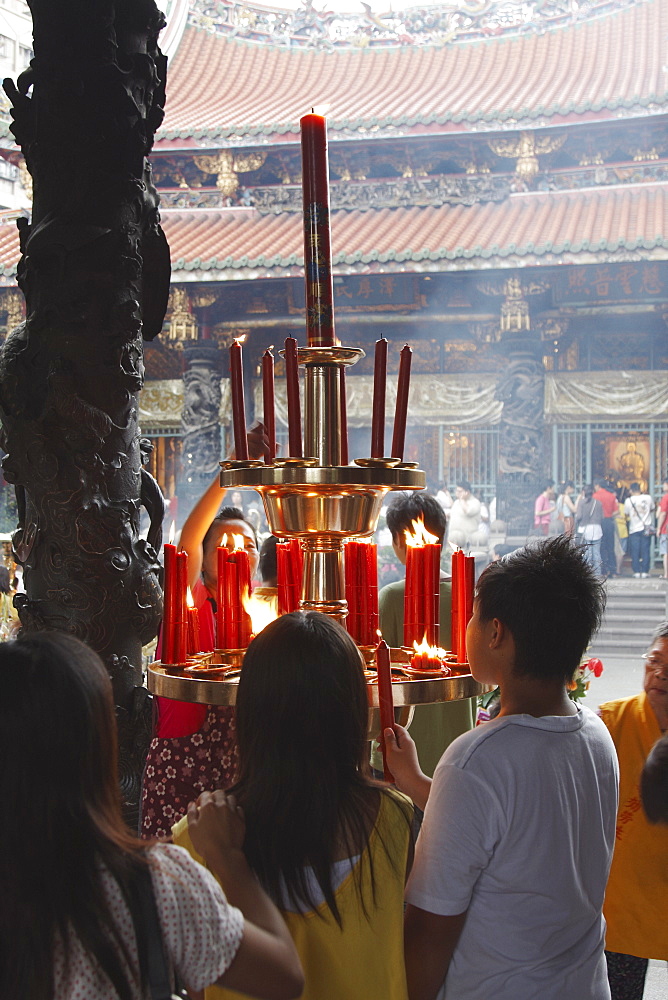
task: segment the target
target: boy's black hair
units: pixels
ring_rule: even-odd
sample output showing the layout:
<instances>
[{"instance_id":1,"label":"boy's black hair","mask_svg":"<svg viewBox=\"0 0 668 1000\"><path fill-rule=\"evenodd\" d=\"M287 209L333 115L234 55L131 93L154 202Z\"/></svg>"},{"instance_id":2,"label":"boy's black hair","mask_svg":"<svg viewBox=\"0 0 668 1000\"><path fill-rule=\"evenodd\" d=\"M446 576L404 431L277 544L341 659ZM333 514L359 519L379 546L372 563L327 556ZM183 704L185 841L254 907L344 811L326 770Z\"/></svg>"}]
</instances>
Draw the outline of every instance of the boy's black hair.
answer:
<instances>
[{"instance_id":1,"label":"boy's black hair","mask_svg":"<svg viewBox=\"0 0 668 1000\"><path fill-rule=\"evenodd\" d=\"M264 541L260 549L259 560L259 566L260 578L265 585L276 585L277 577L277 561L276 546L279 540L275 535L269 535Z\"/></svg>"},{"instance_id":2,"label":"boy's black hair","mask_svg":"<svg viewBox=\"0 0 668 1000\"><path fill-rule=\"evenodd\" d=\"M599 628L605 606L605 591L585 557L583 550L564 534L518 550L489 565L482 574L476 587L476 605L481 620L486 621L496 618L508 628L514 639L516 652L515 673L547 681L560 680L568 682L579 665L594 632Z\"/></svg>"},{"instance_id":3,"label":"boy's black hair","mask_svg":"<svg viewBox=\"0 0 668 1000\"><path fill-rule=\"evenodd\" d=\"M456 483L457 487L462 489L466 492L471 493L472 489L470 481L462 480Z\"/></svg>"},{"instance_id":4,"label":"boy's black hair","mask_svg":"<svg viewBox=\"0 0 668 1000\"><path fill-rule=\"evenodd\" d=\"M446 530L446 520L445 513L441 505L435 497L425 492L412 492L410 493L395 493L390 501L386 513L386 523L395 542L405 530L413 531L412 522L416 520L423 519L427 531L436 536L442 545Z\"/></svg>"},{"instance_id":5,"label":"boy's black hair","mask_svg":"<svg viewBox=\"0 0 668 1000\"><path fill-rule=\"evenodd\" d=\"M242 509L235 506L224 506L220 510L209 526L203 540L203 549L206 553L211 537L217 533L217 526L222 522L233 520L243 521L251 528L257 544L257 534L255 528L245 515Z\"/></svg>"}]
</instances>

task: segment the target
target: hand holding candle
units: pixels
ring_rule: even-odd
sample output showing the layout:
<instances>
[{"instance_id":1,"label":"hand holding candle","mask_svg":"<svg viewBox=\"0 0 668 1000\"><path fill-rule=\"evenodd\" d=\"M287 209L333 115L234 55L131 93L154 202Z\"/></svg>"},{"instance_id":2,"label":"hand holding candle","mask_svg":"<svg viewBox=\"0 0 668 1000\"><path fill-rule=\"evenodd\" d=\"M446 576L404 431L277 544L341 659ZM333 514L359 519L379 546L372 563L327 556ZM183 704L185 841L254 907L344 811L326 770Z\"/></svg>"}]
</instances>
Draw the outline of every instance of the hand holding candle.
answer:
<instances>
[{"instance_id":1,"label":"hand holding candle","mask_svg":"<svg viewBox=\"0 0 668 1000\"><path fill-rule=\"evenodd\" d=\"M387 765L384 733L386 729L390 728L394 730L394 713L391 672L390 652L386 642L381 638L376 650L376 659L381 729L381 738L380 743L382 751L384 776L385 780L393 783L394 779Z\"/></svg>"}]
</instances>

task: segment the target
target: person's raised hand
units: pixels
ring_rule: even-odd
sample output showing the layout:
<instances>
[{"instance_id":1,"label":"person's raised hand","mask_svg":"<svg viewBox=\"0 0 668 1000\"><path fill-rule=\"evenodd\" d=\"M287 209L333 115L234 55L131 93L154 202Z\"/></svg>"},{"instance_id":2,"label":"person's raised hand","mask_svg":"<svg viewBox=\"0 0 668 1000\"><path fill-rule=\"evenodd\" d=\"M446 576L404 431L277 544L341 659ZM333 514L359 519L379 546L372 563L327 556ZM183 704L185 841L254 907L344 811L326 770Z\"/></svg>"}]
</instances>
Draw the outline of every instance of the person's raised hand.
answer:
<instances>
[{"instance_id":1,"label":"person's raised hand","mask_svg":"<svg viewBox=\"0 0 668 1000\"><path fill-rule=\"evenodd\" d=\"M269 451L269 439L264 424L260 421L256 421L248 431L247 436L249 459L256 460L262 459Z\"/></svg>"},{"instance_id":2,"label":"person's raised hand","mask_svg":"<svg viewBox=\"0 0 668 1000\"><path fill-rule=\"evenodd\" d=\"M256 421L250 428L247 433L248 453L250 460L261 460L269 451L269 441L264 424L260 421ZM236 458L236 452L233 448L227 456L228 460L234 461Z\"/></svg>"},{"instance_id":3,"label":"person's raised hand","mask_svg":"<svg viewBox=\"0 0 668 1000\"><path fill-rule=\"evenodd\" d=\"M207 861L225 856L236 850L241 851L245 835L245 821L241 807L237 805L235 797L220 790L202 793L196 801L189 804L187 814L189 835L196 850Z\"/></svg>"}]
</instances>

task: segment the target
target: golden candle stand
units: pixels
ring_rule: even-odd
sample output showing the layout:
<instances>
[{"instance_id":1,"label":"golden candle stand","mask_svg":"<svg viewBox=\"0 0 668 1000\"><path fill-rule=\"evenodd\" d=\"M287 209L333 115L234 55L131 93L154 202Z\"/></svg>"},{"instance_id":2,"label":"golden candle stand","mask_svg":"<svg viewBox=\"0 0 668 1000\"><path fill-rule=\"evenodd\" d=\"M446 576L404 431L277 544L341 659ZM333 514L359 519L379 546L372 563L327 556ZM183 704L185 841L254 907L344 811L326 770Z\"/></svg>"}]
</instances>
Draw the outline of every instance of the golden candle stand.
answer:
<instances>
[{"instance_id":1,"label":"golden candle stand","mask_svg":"<svg viewBox=\"0 0 668 1000\"><path fill-rule=\"evenodd\" d=\"M222 489L253 488L261 495L271 532L282 538L298 537L302 542L304 564L301 609L325 612L343 623L347 614L343 570L343 547L346 539L373 535L384 499L389 490L417 490L426 487L425 473L411 463L395 458L362 458L347 466L341 466L341 398L343 369L365 356L362 350L338 346L299 348L299 363L305 366L305 458L280 458L270 465L257 461L229 461L221 463L221 485ZM189 667L152 664L148 672L148 687L153 693L178 700L217 705L234 705L243 650L219 651ZM395 678L392 687L396 709L409 709L416 705L459 700L483 693L487 689L474 680L465 664L456 665L452 676L421 677L404 673L410 654L408 650L392 649L391 658ZM371 670L367 670L371 733L379 731L378 689ZM373 664L374 647L360 649L368 668Z\"/></svg>"}]
</instances>

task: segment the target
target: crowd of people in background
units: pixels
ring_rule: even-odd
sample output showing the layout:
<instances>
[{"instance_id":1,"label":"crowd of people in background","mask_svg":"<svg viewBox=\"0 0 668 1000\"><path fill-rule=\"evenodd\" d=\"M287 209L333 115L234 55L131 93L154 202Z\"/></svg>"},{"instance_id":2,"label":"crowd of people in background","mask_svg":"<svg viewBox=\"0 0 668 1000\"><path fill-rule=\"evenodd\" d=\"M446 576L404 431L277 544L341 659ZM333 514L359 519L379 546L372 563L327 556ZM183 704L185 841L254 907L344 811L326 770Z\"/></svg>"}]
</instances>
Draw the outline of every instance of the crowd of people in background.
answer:
<instances>
[{"instance_id":1,"label":"crowd of people in background","mask_svg":"<svg viewBox=\"0 0 668 1000\"><path fill-rule=\"evenodd\" d=\"M587 558L598 575L607 579L620 575L625 557L630 556L632 574L636 578L646 578L650 575L653 544L658 535L662 579L668 579L668 551L666 546L668 523L668 475L662 482L662 496L657 502L646 492L640 482L632 482L629 487L619 485L612 478L601 477L582 487L578 493L573 481L566 481L557 488L553 481L548 481L536 498L534 508L534 534L540 536L563 534L574 537L584 548Z\"/></svg>"}]
</instances>

